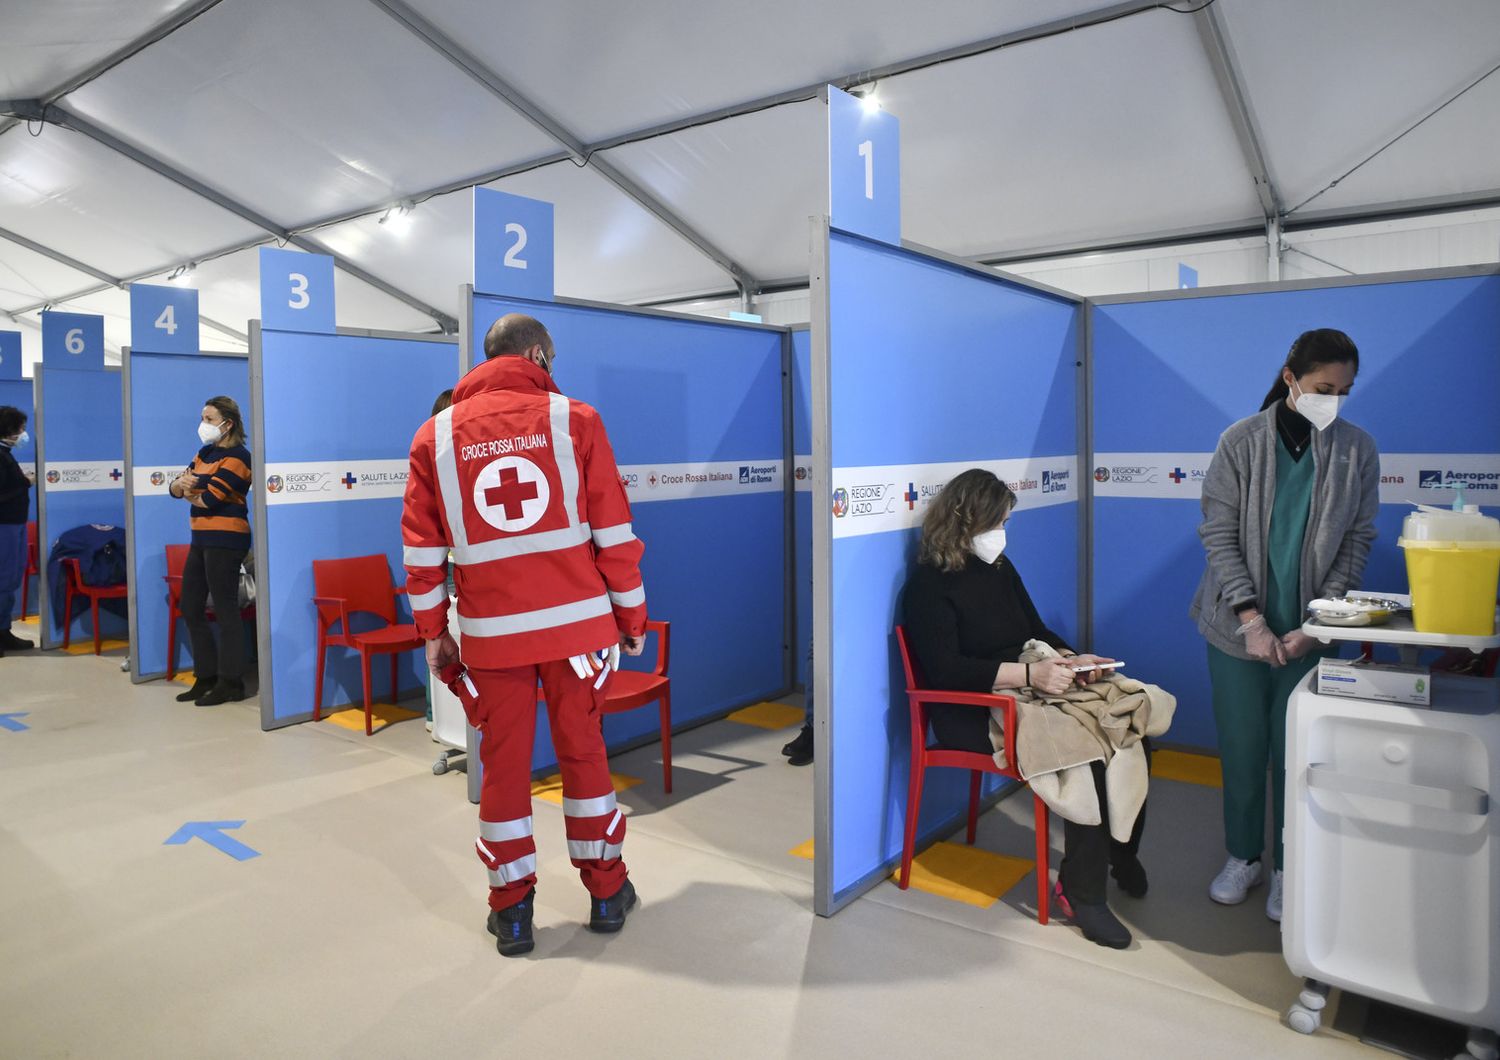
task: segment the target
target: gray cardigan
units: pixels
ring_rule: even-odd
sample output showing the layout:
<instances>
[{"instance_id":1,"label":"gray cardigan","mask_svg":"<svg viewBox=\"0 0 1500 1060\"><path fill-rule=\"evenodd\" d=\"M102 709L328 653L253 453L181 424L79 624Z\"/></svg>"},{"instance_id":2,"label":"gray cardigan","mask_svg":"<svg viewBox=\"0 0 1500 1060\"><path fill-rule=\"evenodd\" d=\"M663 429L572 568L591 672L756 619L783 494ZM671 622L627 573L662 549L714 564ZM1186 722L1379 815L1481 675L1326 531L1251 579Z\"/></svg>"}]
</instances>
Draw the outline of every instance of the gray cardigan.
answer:
<instances>
[{"instance_id":1,"label":"gray cardigan","mask_svg":"<svg viewBox=\"0 0 1500 1060\"><path fill-rule=\"evenodd\" d=\"M1236 658L1247 659L1235 609L1252 603L1263 613L1266 607L1267 544L1276 483L1278 441L1274 407L1232 425L1221 437L1203 485L1200 536L1207 553L1207 564L1189 613L1209 643ZM1339 418L1325 431L1313 431L1311 450L1315 473L1309 519L1302 551L1300 590L1302 609L1310 600L1357 589L1376 533L1374 524L1379 504L1379 454L1374 440L1361 429Z\"/></svg>"}]
</instances>

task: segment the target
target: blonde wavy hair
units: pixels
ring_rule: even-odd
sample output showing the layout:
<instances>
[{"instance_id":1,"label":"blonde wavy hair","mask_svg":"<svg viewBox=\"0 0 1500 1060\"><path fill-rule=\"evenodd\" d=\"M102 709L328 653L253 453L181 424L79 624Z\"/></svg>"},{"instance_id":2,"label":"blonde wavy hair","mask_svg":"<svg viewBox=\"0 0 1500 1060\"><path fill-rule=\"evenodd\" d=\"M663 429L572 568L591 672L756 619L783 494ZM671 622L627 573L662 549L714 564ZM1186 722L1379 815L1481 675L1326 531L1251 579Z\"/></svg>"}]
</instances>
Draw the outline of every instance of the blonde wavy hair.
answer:
<instances>
[{"instance_id":1,"label":"blonde wavy hair","mask_svg":"<svg viewBox=\"0 0 1500 1060\"><path fill-rule=\"evenodd\" d=\"M963 472L948 482L929 508L923 521L918 561L948 572L963 569L971 552L970 541L976 535L993 529L1001 523L1015 506L1016 496L1008 486L990 471L974 468Z\"/></svg>"}]
</instances>

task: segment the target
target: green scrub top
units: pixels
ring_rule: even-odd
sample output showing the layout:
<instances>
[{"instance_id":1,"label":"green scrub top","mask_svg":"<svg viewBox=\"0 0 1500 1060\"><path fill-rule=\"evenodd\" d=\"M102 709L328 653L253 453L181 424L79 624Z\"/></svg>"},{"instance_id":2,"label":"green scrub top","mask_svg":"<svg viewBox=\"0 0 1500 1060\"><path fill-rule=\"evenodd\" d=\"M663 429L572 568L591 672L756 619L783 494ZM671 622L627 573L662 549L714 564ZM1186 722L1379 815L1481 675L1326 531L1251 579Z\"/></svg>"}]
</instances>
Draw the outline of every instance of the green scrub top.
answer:
<instances>
[{"instance_id":1,"label":"green scrub top","mask_svg":"<svg viewBox=\"0 0 1500 1060\"><path fill-rule=\"evenodd\" d=\"M1315 475L1315 463L1310 447L1301 460L1296 460L1278 437L1276 491L1269 529L1267 555L1268 563L1266 620L1270 630L1279 637L1300 628L1303 623L1300 580L1302 553L1310 512L1310 504Z\"/></svg>"}]
</instances>

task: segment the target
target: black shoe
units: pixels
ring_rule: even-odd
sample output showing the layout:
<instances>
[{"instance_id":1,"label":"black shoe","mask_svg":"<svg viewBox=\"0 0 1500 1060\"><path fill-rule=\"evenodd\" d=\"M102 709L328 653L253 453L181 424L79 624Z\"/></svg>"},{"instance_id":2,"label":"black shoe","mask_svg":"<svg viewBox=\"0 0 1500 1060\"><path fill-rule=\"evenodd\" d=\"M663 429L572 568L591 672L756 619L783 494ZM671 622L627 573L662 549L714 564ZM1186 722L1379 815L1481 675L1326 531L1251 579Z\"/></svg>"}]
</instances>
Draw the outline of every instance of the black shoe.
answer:
<instances>
[{"instance_id":1,"label":"black shoe","mask_svg":"<svg viewBox=\"0 0 1500 1060\"><path fill-rule=\"evenodd\" d=\"M789 759L789 764L796 766L807 765L813 761L814 753L814 737L811 725L805 724L798 736L783 747L782 754Z\"/></svg>"},{"instance_id":2,"label":"black shoe","mask_svg":"<svg viewBox=\"0 0 1500 1060\"><path fill-rule=\"evenodd\" d=\"M1069 920L1079 928L1086 939L1099 945L1115 949L1126 949L1131 943L1132 937L1129 931L1115 916L1105 903L1089 904L1072 901L1065 896L1059 883L1054 886L1054 901L1057 908Z\"/></svg>"},{"instance_id":3,"label":"black shoe","mask_svg":"<svg viewBox=\"0 0 1500 1060\"><path fill-rule=\"evenodd\" d=\"M1148 880L1143 866L1138 858L1133 858L1128 862L1112 865L1111 874L1121 889L1127 896L1137 899L1144 898L1148 889Z\"/></svg>"},{"instance_id":4,"label":"black shoe","mask_svg":"<svg viewBox=\"0 0 1500 1060\"><path fill-rule=\"evenodd\" d=\"M217 679L212 677L206 678L198 677L188 690L179 694L174 698L179 702L185 702L194 701L208 694L215 686Z\"/></svg>"},{"instance_id":5,"label":"black shoe","mask_svg":"<svg viewBox=\"0 0 1500 1060\"><path fill-rule=\"evenodd\" d=\"M487 929L497 940L497 950L503 956L509 957L520 956L533 950L534 942L532 925L535 889L531 888L522 901L504 910L492 910L489 915Z\"/></svg>"},{"instance_id":6,"label":"black shoe","mask_svg":"<svg viewBox=\"0 0 1500 1060\"><path fill-rule=\"evenodd\" d=\"M614 896L602 899L594 898L591 904L590 930L601 933L616 933L623 927L627 914L636 902L636 892L628 878Z\"/></svg>"},{"instance_id":7,"label":"black shoe","mask_svg":"<svg viewBox=\"0 0 1500 1060\"><path fill-rule=\"evenodd\" d=\"M0 636L0 652L7 651L22 651L34 649L33 642L16 636L7 628Z\"/></svg>"},{"instance_id":8,"label":"black shoe","mask_svg":"<svg viewBox=\"0 0 1500 1060\"><path fill-rule=\"evenodd\" d=\"M201 707L218 705L228 702L239 701L245 698L244 686L242 681L231 681L221 679L214 684L211 689L196 700L196 705Z\"/></svg>"}]
</instances>

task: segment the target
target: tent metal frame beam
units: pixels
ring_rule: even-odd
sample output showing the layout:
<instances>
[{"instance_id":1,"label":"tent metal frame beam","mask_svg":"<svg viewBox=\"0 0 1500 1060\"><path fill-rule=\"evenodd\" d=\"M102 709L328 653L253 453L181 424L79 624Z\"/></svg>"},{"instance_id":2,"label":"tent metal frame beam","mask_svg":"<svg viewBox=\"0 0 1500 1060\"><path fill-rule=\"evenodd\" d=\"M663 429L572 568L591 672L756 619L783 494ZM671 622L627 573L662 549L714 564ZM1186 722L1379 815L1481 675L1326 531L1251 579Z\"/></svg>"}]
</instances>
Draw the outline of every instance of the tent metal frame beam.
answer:
<instances>
[{"instance_id":1,"label":"tent metal frame beam","mask_svg":"<svg viewBox=\"0 0 1500 1060\"><path fill-rule=\"evenodd\" d=\"M389 296L430 317L448 334L457 331L457 319L378 277L317 241L287 229L242 203L180 170L155 155L121 139L108 130L58 104L43 105L38 101L20 101L21 105L15 109L25 116L36 116L47 122L69 129L146 168L182 188L281 240L307 251L331 257L338 268Z\"/></svg>"},{"instance_id":2,"label":"tent metal frame beam","mask_svg":"<svg viewBox=\"0 0 1500 1060\"><path fill-rule=\"evenodd\" d=\"M564 148L569 158L582 169L592 166L599 175L671 229L733 278L745 298L758 290L758 281L732 257L660 200L604 159L594 157L591 148L575 137L559 122L402 0L371 0L372 4L383 11L497 98L504 102L541 132Z\"/></svg>"},{"instance_id":3,"label":"tent metal frame beam","mask_svg":"<svg viewBox=\"0 0 1500 1060\"><path fill-rule=\"evenodd\" d=\"M165 38L219 4L223 0L193 0L120 47L73 76L40 98L41 105L46 106L75 91L132 58L147 48ZM25 119L14 117L0 121L0 136Z\"/></svg>"},{"instance_id":4,"label":"tent metal frame beam","mask_svg":"<svg viewBox=\"0 0 1500 1060\"><path fill-rule=\"evenodd\" d=\"M1209 5L1198 9L1193 16L1194 22L1251 176L1267 225L1271 225L1283 216L1283 208L1272 180L1264 146L1253 116L1244 82L1238 71L1233 52L1216 6Z\"/></svg>"}]
</instances>

